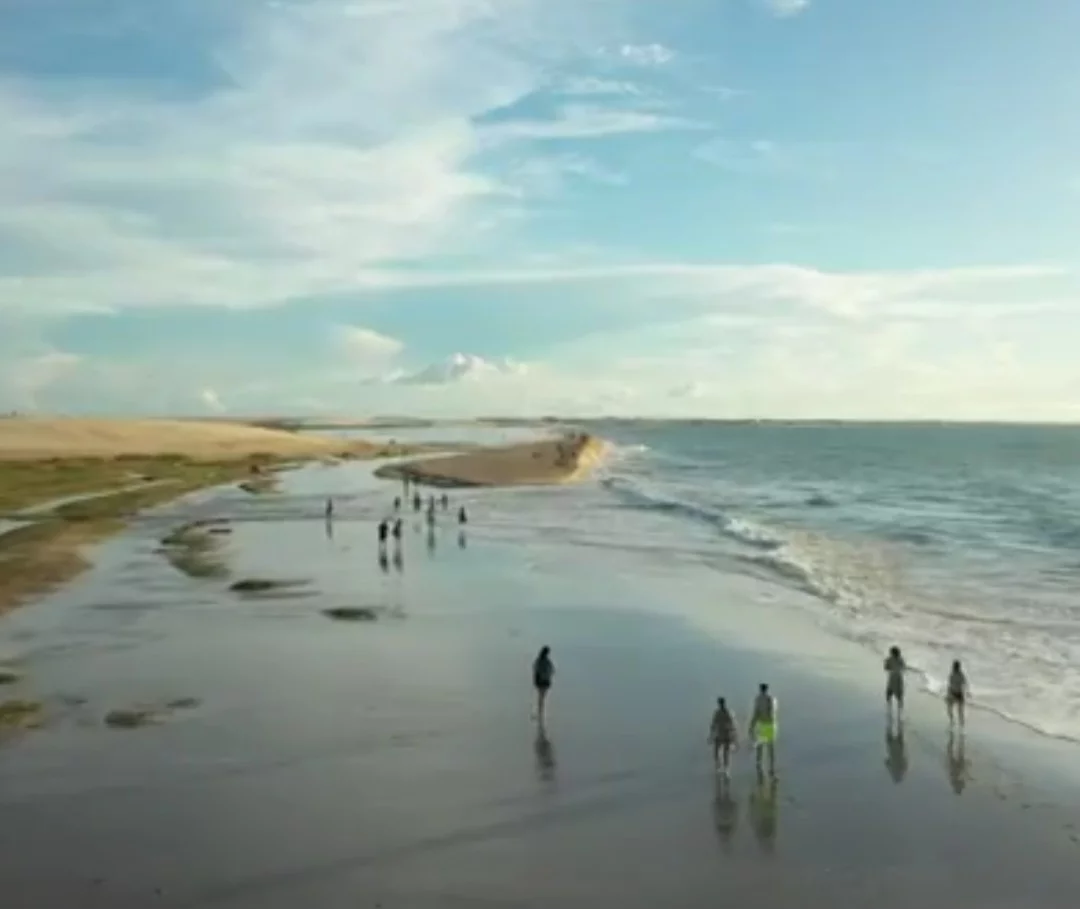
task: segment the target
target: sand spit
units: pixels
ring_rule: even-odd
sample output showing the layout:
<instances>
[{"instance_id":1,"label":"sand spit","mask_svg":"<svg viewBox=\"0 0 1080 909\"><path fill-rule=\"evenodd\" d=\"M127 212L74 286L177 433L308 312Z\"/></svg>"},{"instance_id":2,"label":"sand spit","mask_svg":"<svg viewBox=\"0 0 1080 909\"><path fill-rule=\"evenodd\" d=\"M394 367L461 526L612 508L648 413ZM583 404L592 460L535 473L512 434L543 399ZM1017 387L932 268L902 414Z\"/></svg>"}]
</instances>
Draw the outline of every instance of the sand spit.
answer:
<instances>
[{"instance_id":1,"label":"sand spit","mask_svg":"<svg viewBox=\"0 0 1080 909\"><path fill-rule=\"evenodd\" d=\"M572 482L585 476L602 461L607 447L605 441L586 434L579 434L494 448L486 448L455 455L422 459L400 464L386 465L376 471L377 476L388 479L409 479L427 485L446 487L548 485Z\"/></svg>"}]
</instances>

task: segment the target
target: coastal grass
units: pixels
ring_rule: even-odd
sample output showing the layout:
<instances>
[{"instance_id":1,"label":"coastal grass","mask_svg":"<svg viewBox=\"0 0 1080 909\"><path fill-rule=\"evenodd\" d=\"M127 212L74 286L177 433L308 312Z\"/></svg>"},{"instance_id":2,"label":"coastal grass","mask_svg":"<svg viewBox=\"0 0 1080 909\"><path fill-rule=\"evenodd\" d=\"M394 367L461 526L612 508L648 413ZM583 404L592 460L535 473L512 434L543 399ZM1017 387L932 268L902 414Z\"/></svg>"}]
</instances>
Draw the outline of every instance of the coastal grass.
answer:
<instances>
[{"instance_id":1,"label":"coastal grass","mask_svg":"<svg viewBox=\"0 0 1080 909\"><path fill-rule=\"evenodd\" d=\"M69 503L43 513L27 525L0 535L0 614L55 588L80 574L89 565L80 550L122 529L128 520L143 510L199 489L234 482L251 474L251 461L204 462L178 457L159 457L147 459L82 460L61 464L0 463L0 485L7 503L18 508L82 492L89 493L120 487L120 492ZM136 481L131 472L139 473L145 484L135 488L122 488ZM34 481L23 488L11 485L35 476Z\"/></svg>"}]
</instances>

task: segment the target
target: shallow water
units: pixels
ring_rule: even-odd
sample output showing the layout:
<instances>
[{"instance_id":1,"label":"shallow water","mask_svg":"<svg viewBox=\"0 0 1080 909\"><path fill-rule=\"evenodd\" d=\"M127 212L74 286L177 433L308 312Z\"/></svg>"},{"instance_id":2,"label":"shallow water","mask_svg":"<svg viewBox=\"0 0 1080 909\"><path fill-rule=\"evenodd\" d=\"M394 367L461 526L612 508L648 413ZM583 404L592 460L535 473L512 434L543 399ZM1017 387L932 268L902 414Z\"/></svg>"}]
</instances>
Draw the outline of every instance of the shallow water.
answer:
<instances>
[{"instance_id":1,"label":"shallow water","mask_svg":"<svg viewBox=\"0 0 1080 909\"><path fill-rule=\"evenodd\" d=\"M619 516L616 545L695 554L725 574L743 574L788 591L809 594L796 600L805 615L831 634L881 654L892 644L900 645L929 688L937 692L953 658L963 659L977 703L1043 733L1080 739L1080 608L1075 594L1080 577L1080 427L911 426L745 426L620 423L593 427L621 442L620 456L608 466L607 501L598 496L597 507ZM623 515L652 515L652 520L627 521Z\"/></svg>"}]
</instances>

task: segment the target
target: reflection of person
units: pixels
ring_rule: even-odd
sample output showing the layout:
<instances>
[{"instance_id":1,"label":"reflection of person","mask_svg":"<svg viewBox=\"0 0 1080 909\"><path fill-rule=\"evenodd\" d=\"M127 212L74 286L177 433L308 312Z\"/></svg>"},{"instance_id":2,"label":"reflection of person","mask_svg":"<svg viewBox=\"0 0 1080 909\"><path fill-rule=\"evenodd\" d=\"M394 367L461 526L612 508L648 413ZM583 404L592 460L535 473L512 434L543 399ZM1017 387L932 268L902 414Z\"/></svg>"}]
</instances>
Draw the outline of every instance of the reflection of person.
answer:
<instances>
[{"instance_id":1,"label":"reflection of person","mask_svg":"<svg viewBox=\"0 0 1080 909\"><path fill-rule=\"evenodd\" d=\"M732 794L730 778L725 775L718 778L713 806L714 825L722 846L727 851L731 851L738 824L738 803Z\"/></svg>"},{"instance_id":2,"label":"reflection of person","mask_svg":"<svg viewBox=\"0 0 1080 909\"><path fill-rule=\"evenodd\" d=\"M534 752L536 759L537 775L544 782L553 782L555 778L556 761L554 747L543 726L538 727L534 744Z\"/></svg>"},{"instance_id":3,"label":"reflection of person","mask_svg":"<svg viewBox=\"0 0 1080 909\"><path fill-rule=\"evenodd\" d=\"M461 530L458 535L458 544L460 549L465 549L467 546L467 536L464 530Z\"/></svg>"},{"instance_id":4,"label":"reflection of person","mask_svg":"<svg viewBox=\"0 0 1080 909\"><path fill-rule=\"evenodd\" d=\"M393 565L398 572L403 572L404 566L402 550L400 548L396 548L393 555Z\"/></svg>"},{"instance_id":5,"label":"reflection of person","mask_svg":"<svg viewBox=\"0 0 1080 909\"><path fill-rule=\"evenodd\" d=\"M754 744L757 771L761 772L763 753L767 754L769 774L775 776L775 746L777 730L777 701L769 692L769 686L763 682L759 687L759 692L753 704L749 726L749 735Z\"/></svg>"},{"instance_id":6,"label":"reflection of person","mask_svg":"<svg viewBox=\"0 0 1080 909\"><path fill-rule=\"evenodd\" d=\"M969 779L969 766L965 753L965 744L964 735L961 731L957 737L951 730L947 739L946 755L946 766L951 787L956 795L961 795Z\"/></svg>"},{"instance_id":7,"label":"reflection of person","mask_svg":"<svg viewBox=\"0 0 1080 909\"><path fill-rule=\"evenodd\" d=\"M893 702L895 701L898 714L902 714L904 705L905 683L904 675L907 668L899 647L892 646L884 662L884 669L887 675L886 688L885 692L887 711L891 712Z\"/></svg>"},{"instance_id":8,"label":"reflection of person","mask_svg":"<svg viewBox=\"0 0 1080 909\"><path fill-rule=\"evenodd\" d=\"M384 573L389 573L389 562L387 553L385 549L380 549L379 554L379 566Z\"/></svg>"},{"instance_id":9,"label":"reflection of person","mask_svg":"<svg viewBox=\"0 0 1080 909\"><path fill-rule=\"evenodd\" d=\"M545 721L546 700L552 684L555 670L550 654L549 646L543 646L539 652L533 664L533 682L536 693L536 718L542 726Z\"/></svg>"},{"instance_id":10,"label":"reflection of person","mask_svg":"<svg viewBox=\"0 0 1080 909\"><path fill-rule=\"evenodd\" d=\"M736 722L723 697L717 699L717 705L710 723L709 740L713 748L714 764L717 771L726 775L730 774L730 764L731 752L737 745Z\"/></svg>"},{"instance_id":11,"label":"reflection of person","mask_svg":"<svg viewBox=\"0 0 1080 909\"><path fill-rule=\"evenodd\" d=\"M954 660L947 684L946 697L946 703L950 726L956 725L957 719L961 728L965 723L965 703L969 698L968 682L959 660Z\"/></svg>"},{"instance_id":12,"label":"reflection of person","mask_svg":"<svg viewBox=\"0 0 1080 909\"><path fill-rule=\"evenodd\" d=\"M886 750L885 765L894 782L898 784L902 782L908 769L908 762L904 737L903 724L899 722L894 730L891 724L887 727L885 736Z\"/></svg>"},{"instance_id":13,"label":"reflection of person","mask_svg":"<svg viewBox=\"0 0 1080 909\"><path fill-rule=\"evenodd\" d=\"M771 853L775 850L778 827L778 783L775 776L766 777L759 769L757 776L757 786L750 792L749 803L749 814L756 838L764 852Z\"/></svg>"},{"instance_id":14,"label":"reflection of person","mask_svg":"<svg viewBox=\"0 0 1080 909\"><path fill-rule=\"evenodd\" d=\"M426 541L428 552L432 554L435 552L436 544L436 540L435 531L433 526L429 526Z\"/></svg>"}]
</instances>

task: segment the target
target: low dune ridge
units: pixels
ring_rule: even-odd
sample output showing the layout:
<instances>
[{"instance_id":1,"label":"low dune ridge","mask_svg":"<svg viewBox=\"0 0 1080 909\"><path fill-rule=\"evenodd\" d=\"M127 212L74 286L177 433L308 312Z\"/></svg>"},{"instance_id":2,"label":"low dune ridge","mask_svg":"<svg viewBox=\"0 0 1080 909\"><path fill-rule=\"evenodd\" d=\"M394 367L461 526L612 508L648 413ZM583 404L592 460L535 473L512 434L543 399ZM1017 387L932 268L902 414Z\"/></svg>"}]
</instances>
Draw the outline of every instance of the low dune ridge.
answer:
<instances>
[{"instance_id":1,"label":"low dune ridge","mask_svg":"<svg viewBox=\"0 0 1080 909\"><path fill-rule=\"evenodd\" d=\"M450 487L488 486L550 485L572 482L586 476L603 461L608 445L601 439L585 433L491 448L485 448L456 455L435 457L383 466L375 474L383 479L409 479L426 485Z\"/></svg>"},{"instance_id":2,"label":"low dune ridge","mask_svg":"<svg viewBox=\"0 0 1080 909\"><path fill-rule=\"evenodd\" d=\"M226 460L263 454L276 457L315 457L367 452L377 447L369 443L307 435L231 422L186 420L142 419L12 417L0 419L0 460L42 460L52 458L97 458L177 455L199 460Z\"/></svg>"}]
</instances>

